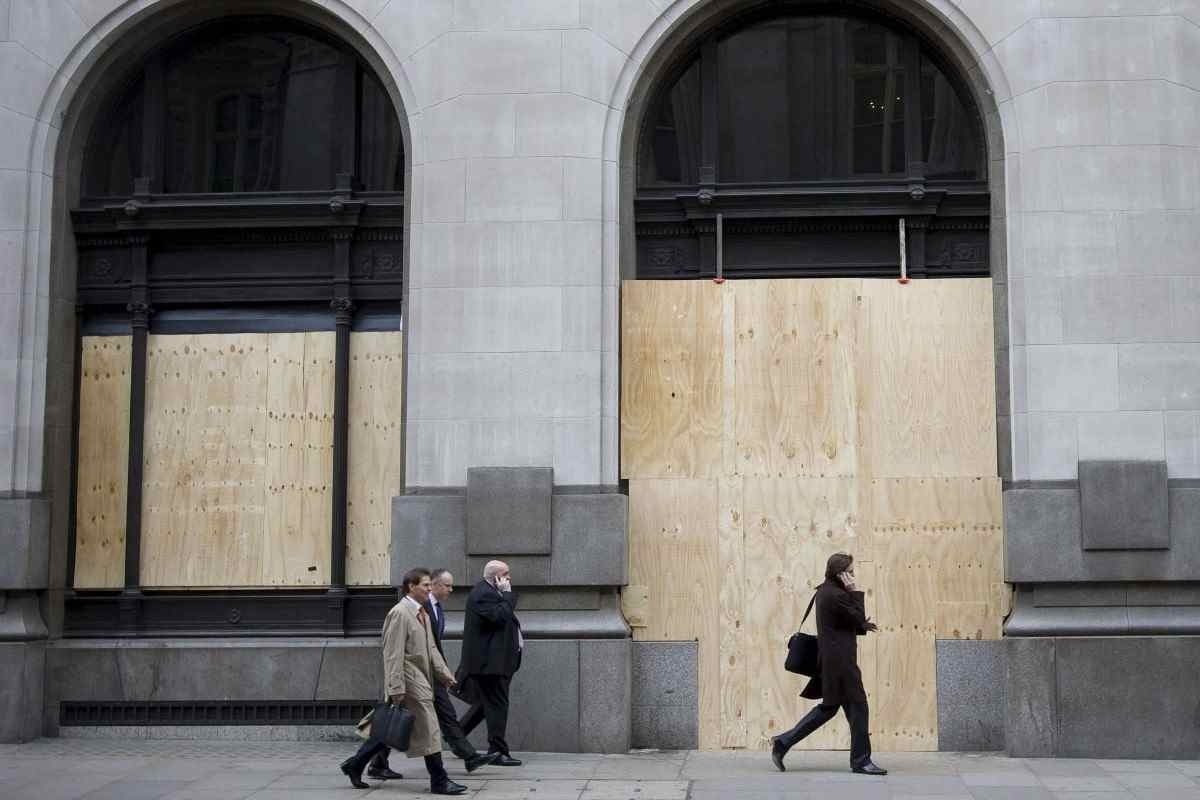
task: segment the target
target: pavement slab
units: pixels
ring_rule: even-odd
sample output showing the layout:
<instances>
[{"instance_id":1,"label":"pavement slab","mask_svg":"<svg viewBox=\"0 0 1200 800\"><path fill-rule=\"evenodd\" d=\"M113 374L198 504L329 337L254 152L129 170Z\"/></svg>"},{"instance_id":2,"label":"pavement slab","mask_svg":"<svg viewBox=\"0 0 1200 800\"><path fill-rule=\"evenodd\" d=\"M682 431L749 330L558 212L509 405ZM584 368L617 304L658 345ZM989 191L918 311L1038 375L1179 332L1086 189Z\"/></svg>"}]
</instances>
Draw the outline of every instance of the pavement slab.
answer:
<instances>
[{"instance_id":1,"label":"pavement slab","mask_svg":"<svg viewBox=\"0 0 1200 800\"><path fill-rule=\"evenodd\" d=\"M459 759L445 756L451 778L469 787L468 800L856 800L1200 800L1200 761L1146 761L1078 759L1012 759L996 753L879 753L875 760L891 772L886 778L850 774L845 751L796 751L787 756L787 772L777 772L766 752L637 751L626 755L518 753L525 765L514 768L487 767L467 776ZM353 791L337 766L354 751L353 742L68 739L42 739L22 745L0 745L0 799L7 800L318 800L329 798L384 800L422 800L432 797L422 761L393 754L389 763L406 778L390 782L369 780L370 790Z\"/></svg>"}]
</instances>

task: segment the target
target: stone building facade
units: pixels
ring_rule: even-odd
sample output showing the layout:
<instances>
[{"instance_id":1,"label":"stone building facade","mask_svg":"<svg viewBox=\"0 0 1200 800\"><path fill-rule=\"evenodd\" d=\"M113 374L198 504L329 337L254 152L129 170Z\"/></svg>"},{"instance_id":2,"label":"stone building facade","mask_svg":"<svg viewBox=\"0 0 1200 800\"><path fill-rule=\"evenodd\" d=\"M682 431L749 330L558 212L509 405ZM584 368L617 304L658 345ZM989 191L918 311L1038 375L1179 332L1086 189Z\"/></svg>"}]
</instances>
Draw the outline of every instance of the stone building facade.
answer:
<instances>
[{"instance_id":1,"label":"stone building facade","mask_svg":"<svg viewBox=\"0 0 1200 800\"><path fill-rule=\"evenodd\" d=\"M655 93L675 63L704 33L764 4L755 0L254 0L202 3L180 0L0 0L0 550L0 724L0 740L20 740L59 730L58 702L346 699L371 683L371 642L342 637L94 638L70 636L72 511L78 357L78 210L89 134L118 73L158 44L222 15L257 14L291 18L346 44L376 77L398 114L403 146L403 304L404 353L403 488L393 520L419 517L395 537L460 530L465 551L427 550L425 558L456 557L465 573L481 555L514 554L539 584L543 648L528 675L575 672L575 682L524 723L521 746L600 750L695 744L686 699L670 697L662 676L687 668L687 647L631 644L615 600L624 569L585 570L556 589L552 526L611 531L597 564L624 559L619 495L620 281L639 274L634 208L639 135ZM979 112L990 202L988 268L994 283L999 473L1005 482L1006 574L1016 598L1004 640L994 646L939 646L939 712L945 748L1006 748L1015 755L1196 756L1200 739L1189 713L1200 626L1200 177L1200 3L1189 0L850 0L776 5L834 14L882 14L937 53ZM516 540L472 545L470 468L552 468L552 489L509 474L540 509L540 545ZM202 668L217 685L230 670L253 674L280 658L294 668L248 688L205 688L178 676L134 699L121 677ZM597 696L619 712L601 732L589 725ZM552 501L575 494L601 499L573 502L579 517L552 516ZM89 696L63 694L84 675L96 677Z\"/></svg>"}]
</instances>

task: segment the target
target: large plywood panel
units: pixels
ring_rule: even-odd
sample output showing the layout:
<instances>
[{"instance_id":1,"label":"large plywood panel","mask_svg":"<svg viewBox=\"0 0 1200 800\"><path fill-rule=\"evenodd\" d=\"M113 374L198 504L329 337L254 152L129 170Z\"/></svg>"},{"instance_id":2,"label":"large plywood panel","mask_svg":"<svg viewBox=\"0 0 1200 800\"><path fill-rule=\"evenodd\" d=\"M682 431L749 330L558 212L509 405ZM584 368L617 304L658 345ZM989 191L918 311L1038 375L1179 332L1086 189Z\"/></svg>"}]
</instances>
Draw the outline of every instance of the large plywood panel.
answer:
<instances>
[{"instance_id":1,"label":"large plywood panel","mask_svg":"<svg viewBox=\"0 0 1200 800\"><path fill-rule=\"evenodd\" d=\"M125 529L127 495L131 343L130 336L90 336L83 338L80 365L79 413L74 587L82 589L121 588L124 581Z\"/></svg>"},{"instance_id":2,"label":"large plywood panel","mask_svg":"<svg viewBox=\"0 0 1200 800\"><path fill-rule=\"evenodd\" d=\"M356 586L387 586L390 582L391 512L392 498L402 492L403 468L402 425L404 368L402 331L389 332L356 332L351 335L349 465L347 550L347 583Z\"/></svg>"},{"instance_id":3,"label":"large plywood panel","mask_svg":"<svg viewBox=\"0 0 1200 800\"><path fill-rule=\"evenodd\" d=\"M332 440L332 333L218 334L149 337L143 498L142 585L184 588L318 585L328 582L330 449Z\"/></svg>"},{"instance_id":4,"label":"large plywood panel","mask_svg":"<svg viewBox=\"0 0 1200 800\"><path fill-rule=\"evenodd\" d=\"M720 591L722 576L718 527L719 483L716 479L630 480L630 585L645 587L643 626L633 629L637 640L699 641L700 746L705 749L719 749L721 742L720 634Z\"/></svg>"},{"instance_id":5,"label":"large plywood panel","mask_svg":"<svg viewBox=\"0 0 1200 800\"><path fill-rule=\"evenodd\" d=\"M332 520L333 429L335 382L336 334L331 332L312 332L304 334L305 367L304 372L304 404L306 424L304 430L304 486L303 499L305 524L303 535L313 559L317 560L319 574L325 575L319 583L328 583L331 550Z\"/></svg>"},{"instance_id":6,"label":"large plywood panel","mask_svg":"<svg viewBox=\"0 0 1200 800\"><path fill-rule=\"evenodd\" d=\"M267 432L266 441L264 530L260 540L262 559L258 581L263 585L326 585L330 580L331 515L328 483L332 472L332 414L334 335L327 333L275 333L265 337L268 350Z\"/></svg>"},{"instance_id":7,"label":"large plywood panel","mask_svg":"<svg viewBox=\"0 0 1200 800\"><path fill-rule=\"evenodd\" d=\"M638 388L634 430L685 412L665 375L692 373L680 368L701 351L693 323L703 317L719 328L721 370L709 383L719 388L702 424L676 421L677 434L629 436L623 418L622 463L664 477L721 474L716 480L631 480L631 585L623 602L639 639L697 638L701 646L701 746L761 749L813 705L797 696L805 681L782 670L785 648L832 551L854 552L858 577L881 632L860 638L859 662L872 705L874 745L881 750L936 750L935 637L998 638L1007 596L1001 573L1002 542L1000 484L996 475L990 286L987 281L942 281L900 286L890 281L742 281L717 288L705 283L657 285L625 305L625 358L629 358L630 324L640 331L641 367L631 372L623 363L623 391L652 373L659 389ZM719 456L711 462L717 473L697 472L680 444L718 421ZM849 746L848 726L840 717L800 746L814 749ZM719 587L708 594L695 587L715 574ZM714 553L720 569L697 568ZM710 297L720 291L720 320ZM641 449L630 462L631 443Z\"/></svg>"},{"instance_id":8,"label":"large plywood panel","mask_svg":"<svg viewBox=\"0 0 1200 800\"><path fill-rule=\"evenodd\" d=\"M700 281L632 281L622 286L621 476L625 478L715 477L721 473L723 417L723 300L720 286Z\"/></svg>"},{"instance_id":9,"label":"large plywood panel","mask_svg":"<svg viewBox=\"0 0 1200 800\"><path fill-rule=\"evenodd\" d=\"M854 475L856 469L857 409L854 362L856 355L856 315L860 280L761 281L733 282L736 309L734 351L735 473L747 476L778 476L836 477Z\"/></svg>"},{"instance_id":10,"label":"large plywood panel","mask_svg":"<svg viewBox=\"0 0 1200 800\"><path fill-rule=\"evenodd\" d=\"M767 747L770 737L789 727L813 704L798 697L806 680L783 669L787 640L800 626L803 613L817 586L823 581L825 562L831 554L841 551L855 553L858 560L867 554L858 535L857 491L853 478L765 479L745 478L743 504L746 585L745 654L751 680L747 703L748 747L760 749ZM848 734L844 721L827 725L800 745L807 749L823 749L846 746ZM869 587L870 559L859 560L856 568L865 587ZM810 616L805 629L815 633L815 619ZM864 681L872 671L864 668Z\"/></svg>"},{"instance_id":11,"label":"large plywood panel","mask_svg":"<svg viewBox=\"0 0 1200 800\"><path fill-rule=\"evenodd\" d=\"M863 280L858 344L860 351L857 373L861 459L860 473L870 477L990 476L997 474L994 351L991 279L960 280L919 281L904 285L888 280Z\"/></svg>"},{"instance_id":12,"label":"large plywood panel","mask_svg":"<svg viewBox=\"0 0 1200 800\"><path fill-rule=\"evenodd\" d=\"M936 631L938 638L999 639L1005 610L1002 577L1003 537L1002 487L998 477L974 478L877 479L865 484L868 525L871 536L881 543L901 534L926 547L928 560L933 566ZM918 612L928 614L928 608Z\"/></svg>"}]
</instances>

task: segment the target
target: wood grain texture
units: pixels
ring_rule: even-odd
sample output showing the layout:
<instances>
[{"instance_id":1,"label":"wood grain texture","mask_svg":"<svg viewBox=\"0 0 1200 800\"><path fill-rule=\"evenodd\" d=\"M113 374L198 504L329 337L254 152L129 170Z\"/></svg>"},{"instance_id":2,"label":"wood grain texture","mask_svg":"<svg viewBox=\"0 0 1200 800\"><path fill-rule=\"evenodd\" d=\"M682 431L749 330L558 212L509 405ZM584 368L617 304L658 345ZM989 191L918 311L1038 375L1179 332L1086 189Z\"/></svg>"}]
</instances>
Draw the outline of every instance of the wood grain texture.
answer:
<instances>
[{"instance_id":1,"label":"wood grain texture","mask_svg":"<svg viewBox=\"0 0 1200 800\"><path fill-rule=\"evenodd\" d=\"M80 377L74 587L81 589L115 589L124 586L124 562L128 464L131 340L129 336L89 336L82 339Z\"/></svg>"},{"instance_id":2,"label":"wood grain texture","mask_svg":"<svg viewBox=\"0 0 1200 800\"><path fill-rule=\"evenodd\" d=\"M404 377L403 334L399 331L383 332L353 332L350 341L349 464L348 487L346 575L348 586L386 586L390 584L391 518L392 498L402 493L403 473L403 430L402 426Z\"/></svg>"},{"instance_id":3,"label":"wood grain texture","mask_svg":"<svg viewBox=\"0 0 1200 800\"><path fill-rule=\"evenodd\" d=\"M647 587L645 626L634 629L634 639L652 641L699 641L699 723L700 745L703 749L719 749L721 742L720 635L720 585L722 578L718 525L719 488L717 479L648 479L630 481L630 584Z\"/></svg>"},{"instance_id":4,"label":"wood grain texture","mask_svg":"<svg viewBox=\"0 0 1200 800\"><path fill-rule=\"evenodd\" d=\"M143 490L142 585L151 588L185 588L323 585L329 578L329 526L328 487L331 476L332 408L332 338L331 333L213 334L150 337L148 348L145 467Z\"/></svg>"},{"instance_id":5,"label":"wood grain texture","mask_svg":"<svg viewBox=\"0 0 1200 800\"><path fill-rule=\"evenodd\" d=\"M734 402L736 473L747 476L794 476L819 477L853 476L856 468L857 423L854 361L856 354L856 306L861 280L831 280L814 281L739 281L733 284L736 309Z\"/></svg>"},{"instance_id":6,"label":"wood grain texture","mask_svg":"<svg viewBox=\"0 0 1200 800\"><path fill-rule=\"evenodd\" d=\"M719 480L718 531L720 564L722 571L719 587L720 627L720 668L719 679L721 699L721 746L725 748L746 748L748 734L746 709L752 676L748 668L747 637L749 621L746 617L747 595L758 587L748 586L745 564L745 547L743 525L743 486L741 478L724 478Z\"/></svg>"},{"instance_id":7,"label":"wood grain texture","mask_svg":"<svg viewBox=\"0 0 1200 800\"><path fill-rule=\"evenodd\" d=\"M720 286L700 281L631 281L622 286L621 474L623 478L716 477L721 474L723 415L723 301Z\"/></svg>"},{"instance_id":8,"label":"wood grain texture","mask_svg":"<svg viewBox=\"0 0 1200 800\"><path fill-rule=\"evenodd\" d=\"M863 280L858 339L860 354L857 373L861 459L860 474L866 477L990 476L997 473L994 350L991 279L919 281L903 286L888 280Z\"/></svg>"}]
</instances>

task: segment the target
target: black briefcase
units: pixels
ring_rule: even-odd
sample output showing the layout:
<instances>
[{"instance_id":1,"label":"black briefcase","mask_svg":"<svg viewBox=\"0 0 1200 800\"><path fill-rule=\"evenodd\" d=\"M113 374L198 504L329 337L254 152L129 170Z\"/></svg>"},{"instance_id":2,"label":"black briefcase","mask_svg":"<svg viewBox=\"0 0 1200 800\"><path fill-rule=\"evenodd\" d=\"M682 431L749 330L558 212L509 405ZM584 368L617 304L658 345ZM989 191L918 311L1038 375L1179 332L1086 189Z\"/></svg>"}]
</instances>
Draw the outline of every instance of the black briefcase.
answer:
<instances>
[{"instance_id":1,"label":"black briefcase","mask_svg":"<svg viewBox=\"0 0 1200 800\"><path fill-rule=\"evenodd\" d=\"M415 719L413 715L406 707L382 703L375 706L371 722L371 737L395 750L404 751L408 749Z\"/></svg>"},{"instance_id":2,"label":"black briefcase","mask_svg":"<svg viewBox=\"0 0 1200 800\"><path fill-rule=\"evenodd\" d=\"M819 671L819 646L817 637L798 630L788 641L788 651L785 662L785 669L790 672L811 677L816 676ZM812 609L816 597L815 593L807 608L801 623L802 628Z\"/></svg>"}]
</instances>

